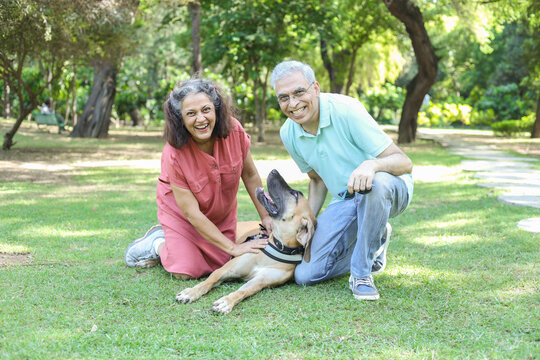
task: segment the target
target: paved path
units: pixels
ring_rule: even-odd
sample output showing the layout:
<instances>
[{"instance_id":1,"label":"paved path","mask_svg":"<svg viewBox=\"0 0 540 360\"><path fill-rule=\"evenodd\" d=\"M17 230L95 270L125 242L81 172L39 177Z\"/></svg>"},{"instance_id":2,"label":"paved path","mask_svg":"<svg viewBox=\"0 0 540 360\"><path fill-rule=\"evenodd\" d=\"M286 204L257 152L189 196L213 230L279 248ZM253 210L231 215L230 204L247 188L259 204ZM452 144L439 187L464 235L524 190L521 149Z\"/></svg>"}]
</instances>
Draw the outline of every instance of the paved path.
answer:
<instances>
[{"instance_id":1,"label":"paved path","mask_svg":"<svg viewBox=\"0 0 540 360\"><path fill-rule=\"evenodd\" d=\"M514 156L508 154L494 145L486 145L469 142L457 137L445 135L445 131L430 129L422 129L417 132L419 137L436 141L449 150L451 153L462 156L468 159L463 161L461 165L461 170L475 172L474 177L479 179L478 186L501 189L506 192L498 197L500 201L512 205L540 208L540 170L534 169L534 165L539 159ZM517 225L527 231L540 233L540 217L522 219Z\"/></svg>"}]
</instances>

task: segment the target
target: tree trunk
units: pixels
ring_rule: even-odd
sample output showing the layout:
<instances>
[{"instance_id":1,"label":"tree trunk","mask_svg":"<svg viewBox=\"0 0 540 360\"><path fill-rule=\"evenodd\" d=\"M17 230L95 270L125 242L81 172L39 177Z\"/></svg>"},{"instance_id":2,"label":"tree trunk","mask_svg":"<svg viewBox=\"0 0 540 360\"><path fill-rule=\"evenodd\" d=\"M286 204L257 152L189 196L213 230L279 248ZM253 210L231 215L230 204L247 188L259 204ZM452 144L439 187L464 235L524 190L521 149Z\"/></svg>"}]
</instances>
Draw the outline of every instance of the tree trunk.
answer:
<instances>
[{"instance_id":1,"label":"tree trunk","mask_svg":"<svg viewBox=\"0 0 540 360\"><path fill-rule=\"evenodd\" d=\"M398 143L410 143L415 141L417 126L417 117L424 97L436 80L438 62L439 58L435 54L434 50L424 25L422 14L417 6L411 0L384 0L385 4L392 15L401 21L405 26L411 40L416 59L418 66L418 73L406 87L407 91L398 131Z\"/></svg>"},{"instance_id":2,"label":"tree trunk","mask_svg":"<svg viewBox=\"0 0 540 360\"><path fill-rule=\"evenodd\" d=\"M348 72L348 77L346 86L345 91L345 95L349 95L350 93L350 89L352 85L355 75L355 66L356 58L359 47L355 47L353 50Z\"/></svg>"},{"instance_id":3,"label":"tree trunk","mask_svg":"<svg viewBox=\"0 0 540 360\"><path fill-rule=\"evenodd\" d=\"M17 119L11 130L7 132L4 136L4 140L2 148L4 150L10 150L12 146L16 144L16 142L13 142L13 138L16 133L18 130L23 120L31 113L32 109L33 108L29 107L24 110L21 110Z\"/></svg>"},{"instance_id":4,"label":"tree trunk","mask_svg":"<svg viewBox=\"0 0 540 360\"><path fill-rule=\"evenodd\" d=\"M537 101L536 117L531 134L531 138L540 138L540 92Z\"/></svg>"},{"instance_id":5,"label":"tree trunk","mask_svg":"<svg viewBox=\"0 0 540 360\"><path fill-rule=\"evenodd\" d=\"M200 0L193 0L195 1L190 1L188 5L191 16L191 27L192 49L192 53L193 57L191 69L192 75L198 77L202 77L202 67L201 44L200 32L201 12L201 7Z\"/></svg>"},{"instance_id":6,"label":"tree trunk","mask_svg":"<svg viewBox=\"0 0 540 360\"><path fill-rule=\"evenodd\" d=\"M132 121L132 126L134 127L142 124L144 120L141 114L137 108L136 107L129 111L129 115Z\"/></svg>"},{"instance_id":7,"label":"tree trunk","mask_svg":"<svg viewBox=\"0 0 540 360\"><path fill-rule=\"evenodd\" d=\"M345 78L347 66L347 61L350 60L350 52L347 50L336 51L334 48L331 55L329 54L328 49L328 44L326 40L320 39L321 49L321 56L323 63L325 67L328 72L330 81L330 91L333 93L342 93L345 83ZM338 64L338 67L333 65Z\"/></svg>"},{"instance_id":8,"label":"tree trunk","mask_svg":"<svg viewBox=\"0 0 540 360\"><path fill-rule=\"evenodd\" d=\"M254 80L254 102L255 100L256 125L258 134L257 135L257 142L264 142L264 126L266 103L266 86L261 86L261 82L259 78ZM261 88L262 93L262 97L259 96L259 88Z\"/></svg>"},{"instance_id":9,"label":"tree trunk","mask_svg":"<svg viewBox=\"0 0 540 360\"><path fill-rule=\"evenodd\" d=\"M76 105L75 107L77 95L76 92L76 80L77 68L75 64L73 67L73 76L71 82L71 87L70 92L68 96L68 101L71 97L71 102L70 104L66 104L66 109L64 118L66 123L69 123L69 117L72 113L72 119L71 124L74 126L76 123Z\"/></svg>"},{"instance_id":10,"label":"tree trunk","mask_svg":"<svg viewBox=\"0 0 540 360\"><path fill-rule=\"evenodd\" d=\"M10 89L9 85L5 79L3 83L4 85L4 98L3 100L4 104L3 115L6 119L11 117L11 108L10 93Z\"/></svg>"},{"instance_id":11,"label":"tree trunk","mask_svg":"<svg viewBox=\"0 0 540 360\"><path fill-rule=\"evenodd\" d=\"M100 138L107 137L110 123L110 118L115 96L116 81L116 77L118 70L115 64L110 61L104 61L94 64L94 79L92 89L88 100L81 116L73 130L70 136L77 137Z\"/></svg>"},{"instance_id":12,"label":"tree trunk","mask_svg":"<svg viewBox=\"0 0 540 360\"><path fill-rule=\"evenodd\" d=\"M321 52L321 56L323 63L324 66L329 74L330 86L332 88L335 81L335 70L332 63L330 56L328 52L328 45L327 41L321 38L320 43Z\"/></svg>"}]
</instances>

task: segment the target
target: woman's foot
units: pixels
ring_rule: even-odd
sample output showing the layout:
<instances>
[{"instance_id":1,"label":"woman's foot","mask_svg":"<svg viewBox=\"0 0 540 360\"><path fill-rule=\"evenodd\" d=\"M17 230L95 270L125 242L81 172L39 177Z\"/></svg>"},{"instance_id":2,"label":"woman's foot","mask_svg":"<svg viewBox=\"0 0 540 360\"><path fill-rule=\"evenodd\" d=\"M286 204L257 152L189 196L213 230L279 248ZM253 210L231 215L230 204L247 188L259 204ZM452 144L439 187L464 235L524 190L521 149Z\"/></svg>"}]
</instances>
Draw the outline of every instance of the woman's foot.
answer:
<instances>
[{"instance_id":1,"label":"woman's foot","mask_svg":"<svg viewBox=\"0 0 540 360\"><path fill-rule=\"evenodd\" d=\"M155 266L160 262L158 251L158 247L165 241L163 229L159 224L149 229L145 235L141 238L136 240L127 247L124 258L125 262L128 267L134 267L147 268Z\"/></svg>"},{"instance_id":2,"label":"woman's foot","mask_svg":"<svg viewBox=\"0 0 540 360\"><path fill-rule=\"evenodd\" d=\"M175 279L180 280L190 280L195 279L191 276L186 274L178 273L172 273L172 275Z\"/></svg>"}]
</instances>

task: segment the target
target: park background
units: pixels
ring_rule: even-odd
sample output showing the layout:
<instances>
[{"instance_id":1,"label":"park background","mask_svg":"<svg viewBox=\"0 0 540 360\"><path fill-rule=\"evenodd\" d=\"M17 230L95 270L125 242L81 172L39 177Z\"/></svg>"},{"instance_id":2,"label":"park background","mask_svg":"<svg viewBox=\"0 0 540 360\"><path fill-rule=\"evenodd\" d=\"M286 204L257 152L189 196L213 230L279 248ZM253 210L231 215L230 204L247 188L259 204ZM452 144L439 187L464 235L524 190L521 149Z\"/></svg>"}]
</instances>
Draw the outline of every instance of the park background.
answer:
<instances>
[{"instance_id":1,"label":"park background","mask_svg":"<svg viewBox=\"0 0 540 360\"><path fill-rule=\"evenodd\" d=\"M0 358L374 358L537 358L540 351L539 308L538 234L526 233L515 224L526 217L540 216L537 209L510 206L497 201L500 190L476 187L478 180L460 169L461 157L448 152L436 142L424 138L418 130L426 126L461 139L475 133L474 140L496 145L515 155L540 156L538 109L540 69L539 3L535 1L351 1L264 1L47 1L0 1L0 83L2 91L0 130L4 135L0 179ZM230 316L215 316L210 310L212 301L240 286L236 282L215 290L200 302L187 306L174 303L174 294L198 281L174 281L160 268L139 271L126 268L121 259L126 246L156 222L155 190L164 121L161 106L176 82L203 75L224 87L237 106L237 116L252 136L252 151L256 162L289 160L276 131L284 120L268 80L273 66L283 59L299 59L312 64L323 91L343 93L361 99L373 116L414 161L416 175L415 198L406 213L392 221L394 228L387 271L375 279L383 298L375 303L357 303L346 286L346 276L312 287L285 286L263 292L240 304ZM55 110L66 119L69 131L59 135L53 126L37 126L32 115L47 97L55 99ZM251 202L241 187L239 194L239 220L256 220ZM291 185L307 193L307 180L298 180Z\"/></svg>"}]
</instances>

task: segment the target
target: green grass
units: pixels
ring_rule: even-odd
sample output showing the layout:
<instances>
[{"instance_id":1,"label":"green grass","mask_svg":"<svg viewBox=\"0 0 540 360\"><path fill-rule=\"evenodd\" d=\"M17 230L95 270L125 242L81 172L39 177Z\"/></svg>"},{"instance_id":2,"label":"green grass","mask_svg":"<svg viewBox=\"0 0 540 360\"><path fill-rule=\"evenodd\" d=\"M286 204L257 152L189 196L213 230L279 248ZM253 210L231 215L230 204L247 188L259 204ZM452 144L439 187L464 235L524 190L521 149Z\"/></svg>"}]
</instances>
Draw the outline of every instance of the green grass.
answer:
<instances>
[{"instance_id":1,"label":"green grass","mask_svg":"<svg viewBox=\"0 0 540 360\"><path fill-rule=\"evenodd\" d=\"M506 205L497 201L498 191L477 187L471 174L457 173L437 182L416 182L413 202L405 213L391 220L394 230L390 246L387 270L375 279L382 298L375 302L357 302L347 288L347 275L310 287L300 287L292 283L273 289L267 289L242 302L228 315L216 315L210 310L213 301L239 287L240 283L226 283L191 305L176 304L174 297L179 291L198 282L173 280L161 267L138 271L124 266L122 258L126 246L156 222L155 185L157 171L116 168L94 168L74 171L64 183L0 182L0 252L28 253L31 257L30 265L0 267L0 358L12 359L87 358L91 359L132 358L256 359L447 358L533 359L540 355L539 236L517 229L516 222L527 217L540 216L540 210ZM406 149L416 166L456 167L461 160L429 142L420 141ZM256 220L253 204L240 188L239 219ZM77 148L108 147L108 142L70 139L70 146ZM161 148L157 140L143 145L150 151ZM307 184L305 180L292 185L307 194ZM269 157L280 156L280 150L272 146ZM263 159L265 151L261 144L259 151Z\"/></svg>"}]
</instances>

